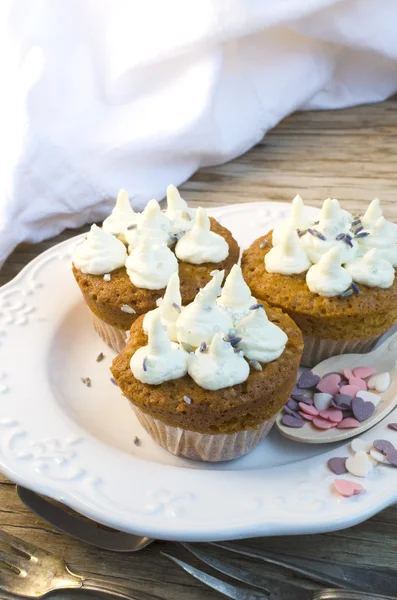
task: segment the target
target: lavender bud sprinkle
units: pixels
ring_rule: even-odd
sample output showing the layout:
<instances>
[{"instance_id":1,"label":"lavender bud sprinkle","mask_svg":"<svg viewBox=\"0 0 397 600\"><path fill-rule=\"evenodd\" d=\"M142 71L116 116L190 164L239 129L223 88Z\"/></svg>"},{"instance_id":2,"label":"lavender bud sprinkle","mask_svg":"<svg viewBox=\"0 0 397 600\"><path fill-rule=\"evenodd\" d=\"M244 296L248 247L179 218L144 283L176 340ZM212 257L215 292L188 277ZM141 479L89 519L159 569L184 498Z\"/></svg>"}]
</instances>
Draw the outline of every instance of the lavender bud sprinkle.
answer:
<instances>
[{"instance_id":1,"label":"lavender bud sprinkle","mask_svg":"<svg viewBox=\"0 0 397 600\"><path fill-rule=\"evenodd\" d=\"M173 302L172 305L175 310L179 313L181 313L181 308L177 303Z\"/></svg>"},{"instance_id":2,"label":"lavender bud sprinkle","mask_svg":"<svg viewBox=\"0 0 397 600\"><path fill-rule=\"evenodd\" d=\"M309 227L307 231L312 235L324 241L326 241L327 238L320 232L318 230L310 228Z\"/></svg>"},{"instance_id":3,"label":"lavender bud sprinkle","mask_svg":"<svg viewBox=\"0 0 397 600\"><path fill-rule=\"evenodd\" d=\"M190 405L192 402L192 401L189 396L184 395L183 399L185 403Z\"/></svg>"},{"instance_id":4,"label":"lavender bud sprinkle","mask_svg":"<svg viewBox=\"0 0 397 600\"><path fill-rule=\"evenodd\" d=\"M345 233L341 233L336 236L336 240L339 241L345 238Z\"/></svg>"},{"instance_id":5,"label":"lavender bud sprinkle","mask_svg":"<svg viewBox=\"0 0 397 600\"><path fill-rule=\"evenodd\" d=\"M256 310L264 307L264 305L260 303L256 303L249 307L249 310Z\"/></svg>"},{"instance_id":6,"label":"lavender bud sprinkle","mask_svg":"<svg viewBox=\"0 0 397 600\"><path fill-rule=\"evenodd\" d=\"M340 294L339 295L340 298L345 298L351 296L353 293L353 289L350 288Z\"/></svg>"},{"instance_id":7,"label":"lavender bud sprinkle","mask_svg":"<svg viewBox=\"0 0 397 600\"><path fill-rule=\"evenodd\" d=\"M264 248L268 245L268 241L265 239L264 241L263 239L259 246L263 249Z\"/></svg>"},{"instance_id":8,"label":"lavender bud sprinkle","mask_svg":"<svg viewBox=\"0 0 397 600\"><path fill-rule=\"evenodd\" d=\"M144 372L147 372L147 357L145 357L142 364Z\"/></svg>"},{"instance_id":9,"label":"lavender bud sprinkle","mask_svg":"<svg viewBox=\"0 0 397 600\"><path fill-rule=\"evenodd\" d=\"M371 234L368 232L363 232L365 231L358 233L356 236L356 238L362 238L366 237Z\"/></svg>"},{"instance_id":10,"label":"lavender bud sprinkle","mask_svg":"<svg viewBox=\"0 0 397 600\"><path fill-rule=\"evenodd\" d=\"M259 362L259 361L252 359L253 360L249 360L249 364L253 369L257 371L261 371L263 370L261 365Z\"/></svg>"},{"instance_id":11,"label":"lavender bud sprinkle","mask_svg":"<svg viewBox=\"0 0 397 600\"><path fill-rule=\"evenodd\" d=\"M200 345L200 352L205 352L207 349L207 345L205 341L202 341Z\"/></svg>"},{"instance_id":12,"label":"lavender bud sprinkle","mask_svg":"<svg viewBox=\"0 0 397 600\"><path fill-rule=\"evenodd\" d=\"M360 294L360 290L356 283L352 282L351 287L354 292L354 293L359 294Z\"/></svg>"}]
</instances>

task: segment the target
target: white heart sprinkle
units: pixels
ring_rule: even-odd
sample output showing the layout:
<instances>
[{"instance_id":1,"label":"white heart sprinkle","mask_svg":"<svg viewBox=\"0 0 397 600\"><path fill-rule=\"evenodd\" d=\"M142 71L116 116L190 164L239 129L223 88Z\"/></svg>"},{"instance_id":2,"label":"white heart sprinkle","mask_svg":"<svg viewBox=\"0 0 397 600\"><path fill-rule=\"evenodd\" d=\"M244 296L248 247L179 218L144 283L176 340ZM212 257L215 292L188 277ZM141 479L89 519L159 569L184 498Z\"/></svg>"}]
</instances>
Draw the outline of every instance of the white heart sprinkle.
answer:
<instances>
[{"instance_id":1,"label":"white heart sprinkle","mask_svg":"<svg viewBox=\"0 0 397 600\"><path fill-rule=\"evenodd\" d=\"M349 457L346 461L346 469L353 475L360 477L367 477L369 473L373 467L371 461L368 456L364 451L359 451L353 457Z\"/></svg>"},{"instance_id":2,"label":"white heart sprinkle","mask_svg":"<svg viewBox=\"0 0 397 600\"><path fill-rule=\"evenodd\" d=\"M314 405L317 410L321 411L326 409L330 407L330 404L333 397L332 394L319 392L314 394L313 399Z\"/></svg>"},{"instance_id":3,"label":"white heart sprinkle","mask_svg":"<svg viewBox=\"0 0 397 600\"><path fill-rule=\"evenodd\" d=\"M375 449L372 449L370 452L370 456L376 460L378 462L382 463L386 463L388 462L386 456L382 453L379 451Z\"/></svg>"},{"instance_id":4,"label":"white heart sprinkle","mask_svg":"<svg viewBox=\"0 0 397 600\"><path fill-rule=\"evenodd\" d=\"M381 397L380 396L368 391L360 390L357 394L356 396L364 400L364 401L368 401L372 402L375 406L376 407L379 403L381 401Z\"/></svg>"},{"instance_id":5,"label":"white heart sprinkle","mask_svg":"<svg viewBox=\"0 0 397 600\"><path fill-rule=\"evenodd\" d=\"M372 376L367 383L368 389L372 389L382 393L386 391L390 386L391 381L391 377L389 372L385 372L377 375Z\"/></svg>"},{"instance_id":6,"label":"white heart sprinkle","mask_svg":"<svg viewBox=\"0 0 397 600\"><path fill-rule=\"evenodd\" d=\"M363 440L360 438L356 438L354 439L353 439L350 445L351 448L354 453L361 452L369 453L372 448L374 443Z\"/></svg>"}]
</instances>

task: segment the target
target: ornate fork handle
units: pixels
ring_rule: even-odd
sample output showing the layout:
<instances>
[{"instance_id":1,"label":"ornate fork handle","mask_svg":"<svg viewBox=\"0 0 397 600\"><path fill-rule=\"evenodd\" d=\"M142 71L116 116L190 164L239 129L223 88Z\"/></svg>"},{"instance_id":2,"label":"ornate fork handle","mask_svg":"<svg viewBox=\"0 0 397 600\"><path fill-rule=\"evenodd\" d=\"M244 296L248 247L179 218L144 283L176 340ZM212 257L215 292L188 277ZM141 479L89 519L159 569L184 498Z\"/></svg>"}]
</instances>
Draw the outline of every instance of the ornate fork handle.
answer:
<instances>
[{"instance_id":1,"label":"ornate fork handle","mask_svg":"<svg viewBox=\"0 0 397 600\"><path fill-rule=\"evenodd\" d=\"M128 587L118 583L110 579L101 577L83 576L82 589L100 592L107 594L110 596L122 598L126 600L152 600L152 596L147 595L144 591L134 591Z\"/></svg>"}]
</instances>

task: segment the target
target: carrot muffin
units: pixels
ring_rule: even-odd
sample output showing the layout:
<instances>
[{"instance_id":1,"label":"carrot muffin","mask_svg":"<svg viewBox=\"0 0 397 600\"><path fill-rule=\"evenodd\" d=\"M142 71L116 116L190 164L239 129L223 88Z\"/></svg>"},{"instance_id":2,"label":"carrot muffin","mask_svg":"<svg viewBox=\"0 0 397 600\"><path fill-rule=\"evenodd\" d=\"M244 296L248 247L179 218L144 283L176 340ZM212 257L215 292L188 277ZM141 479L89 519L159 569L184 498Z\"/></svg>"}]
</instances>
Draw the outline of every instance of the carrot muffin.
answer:
<instances>
[{"instance_id":1,"label":"carrot muffin","mask_svg":"<svg viewBox=\"0 0 397 600\"><path fill-rule=\"evenodd\" d=\"M133 323L139 316L155 309L173 273L179 273L181 297L179 304L188 304L193 300L198 291L208 283L214 269L224 269L227 274L239 258L239 248L231 233L214 219L208 217L205 210L200 208L195 211L189 208L174 186L169 186L167 192L167 210L162 212L157 201L151 200L141 214L135 213L131 207L127 193L121 189L112 213L104 222L102 228L93 225L85 240L77 247L73 256L73 272L91 314L94 327L102 339L117 352L124 347L128 331Z\"/></svg>"},{"instance_id":2,"label":"carrot muffin","mask_svg":"<svg viewBox=\"0 0 397 600\"><path fill-rule=\"evenodd\" d=\"M310 223L306 215L301 197L294 198L291 216L266 235L258 239L243 253L242 266L244 276L253 294L288 313L303 332L305 345L302 361L303 366L313 366L329 356L354 352L368 352L397 321L397 284L395 278L395 268L397 264L397 227L384 219L378 200L373 200L364 215L354 217L340 208L337 200L329 199L324 202L318 221Z\"/></svg>"},{"instance_id":3,"label":"carrot muffin","mask_svg":"<svg viewBox=\"0 0 397 600\"><path fill-rule=\"evenodd\" d=\"M124 395L128 398L140 422L156 442L174 454L194 459L213 462L237 458L251 451L269 432L278 412L287 400L295 384L303 345L301 333L292 320L279 309L254 302L249 289L242 277L240 267L235 265L227 279L221 295L217 297L224 277L224 271L216 273L211 280L197 295L193 302L178 311L176 319L171 324L169 310L177 290L177 275L171 278L163 301L155 311L135 321L131 329L131 335L124 349L114 360L111 369L114 377ZM165 312L161 309L167 304Z\"/></svg>"}]
</instances>

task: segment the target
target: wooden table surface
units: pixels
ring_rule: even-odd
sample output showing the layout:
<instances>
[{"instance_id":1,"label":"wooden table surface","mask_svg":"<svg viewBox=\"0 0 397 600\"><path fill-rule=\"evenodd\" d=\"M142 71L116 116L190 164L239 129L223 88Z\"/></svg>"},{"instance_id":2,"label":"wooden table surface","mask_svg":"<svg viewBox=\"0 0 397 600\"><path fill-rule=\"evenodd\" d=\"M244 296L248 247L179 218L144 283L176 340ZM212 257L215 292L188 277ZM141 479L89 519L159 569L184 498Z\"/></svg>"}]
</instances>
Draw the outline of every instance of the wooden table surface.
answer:
<instances>
[{"instance_id":1,"label":"wooden table surface","mask_svg":"<svg viewBox=\"0 0 397 600\"><path fill-rule=\"evenodd\" d=\"M193 205L215 205L256 201L290 201L298 191L307 202L318 206L328 195L340 199L345 208L358 213L375 195L381 199L386 217L397 221L397 97L382 104L355 108L337 112L315 112L295 114L287 119L264 138L263 142L245 155L225 165L203 169L181 187L183 195ZM30 513L17 499L13 484L0 475L0 527L43 547L63 555L73 570L112 576L124 583L129 583L139 600L139 591L150 592L155 599L189 600L214 599L221 597L182 572L159 554L162 550L188 559L186 552L173 543L157 542L137 554L124 555L98 550L59 533ZM397 506L393 506L362 524L348 530L320 535L285 538L262 538L243 542L253 548L271 548L353 564L396 567L397 553ZM0 272L0 285L12 278L35 256L54 244L83 230L67 231L55 238L36 245L21 245L9 258ZM249 567L253 573L269 574L288 580L291 576L282 570L244 559L233 559L234 564Z\"/></svg>"}]
</instances>

